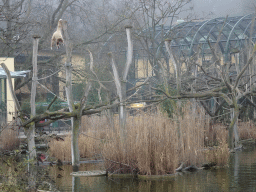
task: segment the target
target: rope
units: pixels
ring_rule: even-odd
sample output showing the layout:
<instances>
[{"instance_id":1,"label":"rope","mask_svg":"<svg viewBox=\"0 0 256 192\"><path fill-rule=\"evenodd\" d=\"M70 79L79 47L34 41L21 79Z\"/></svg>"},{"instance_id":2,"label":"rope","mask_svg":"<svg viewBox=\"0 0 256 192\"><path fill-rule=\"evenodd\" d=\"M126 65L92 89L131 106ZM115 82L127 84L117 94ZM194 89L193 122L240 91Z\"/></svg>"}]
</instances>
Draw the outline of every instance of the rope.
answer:
<instances>
[{"instance_id":1,"label":"rope","mask_svg":"<svg viewBox=\"0 0 256 192\"><path fill-rule=\"evenodd\" d=\"M38 79L38 80L42 80L50 77L61 71L63 67L60 68L60 69L48 76Z\"/></svg>"},{"instance_id":2,"label":"rope","mask_svg":"<svg viewBox=\"0 0 256 192\"><path fill-rule=\"evenodd\" d=\"M55 96L56 96L61 100L66 102L68 102L57 95L55 94L45 86L42 84L38 82L36 82L49 92L53 94Z\"/></svg>"}]
</instances>

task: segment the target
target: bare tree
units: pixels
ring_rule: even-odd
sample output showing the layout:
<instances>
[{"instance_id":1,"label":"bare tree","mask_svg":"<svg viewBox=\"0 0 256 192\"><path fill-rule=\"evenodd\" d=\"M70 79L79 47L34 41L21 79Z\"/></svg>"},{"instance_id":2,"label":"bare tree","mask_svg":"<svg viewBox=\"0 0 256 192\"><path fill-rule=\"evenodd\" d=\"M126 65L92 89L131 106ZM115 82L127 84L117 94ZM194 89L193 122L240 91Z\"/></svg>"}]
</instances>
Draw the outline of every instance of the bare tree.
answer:
<instances>
[{"instance_id":1,"label":"bare tree","mask_svg":"<svg viewBox=\"0 0 256 192\"><path fill-rule=\"evenodd\" d=\"M138 29L136 35L140 44L137 46L141 46L146 55L155 75L156 75L157 79L161 80L162 67L160 63L162 56L165 60L166 66L164 67L168 68L167 72L169 73L170 65L169 67L168 56L163 50L164 40L170 36L173 30L170 30L166 33L163 26L173 26L179 17L179 14L185 11L185 8L189 1L178 0L172 1L160 1L162 0L144 1L145 0L138 2L139 9L136 13L132 19L136 28Z\"/></svg>"},{"instance_id":2,"label":"bare tree","mask_svg":"<svg viewBox=\"0 0 256 192\"><path fill-rule=\"evenodd\" d=\"M169 95L165 90L160 90L165 94L167 98L174 99L186 99L190 98L203 99L208 99L214 97L219 97L223 99L223 103L227 103L231 110L231 121L228 127L229 133L229 148L232 149L237 146L239 140L237 127L236 124L238 117L240 113L239 111L242 107L239 101L242 98L248 98L255 95L254 86L254 82L252 81L245 87L243 83L243 79L248 79L248 70L255 56L256 49L248 50L251 54L249 58L243 67L241 71L237 71L237 76L230 77L231 71L231 65L228 61L221 65L220 62L222 55L218 55L216 51L216 46L212 47L209 41L209 45L211 48L213 56L212 65L213 65L217 62L219 72L206 70L205 67L198 63L197 58L189 59L190 65L197 66L201 69L201 78L197 77L188 76L184 77L181 71L179 75L183 77L181 86L183 87L180 91L177 96L173 96ZM215 113L212 113L210 109L202 102L201 103L210 116L215 116ZM251 105L255 107L255 104L249 99ZM233 137L235 131L235 143L233 143ZM222 103L216 110L216 111L224 105ZM193 57L198 57L197 52ZM166 46L171 46L168 42ZM195 78L197 80L195 84L194 82ZM217 45L219 40L214 44ZM251 88L247 90L247 86ZM186 89L187 86L190 89ZM193 91L191 91L191 87Z\"/></svg>"}]
</instances>

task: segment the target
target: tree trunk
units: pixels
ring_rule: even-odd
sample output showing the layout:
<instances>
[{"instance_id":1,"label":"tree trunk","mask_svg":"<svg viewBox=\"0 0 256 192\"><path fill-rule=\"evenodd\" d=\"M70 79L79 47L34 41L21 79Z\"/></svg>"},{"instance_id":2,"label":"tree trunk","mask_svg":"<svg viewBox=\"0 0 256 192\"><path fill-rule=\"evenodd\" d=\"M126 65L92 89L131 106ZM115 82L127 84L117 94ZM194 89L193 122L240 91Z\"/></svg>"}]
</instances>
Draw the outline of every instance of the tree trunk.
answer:
<instances>
[{"instance_id":1,"label":"tree trunk","mask_svg":"<svg viewBox=\"0 0 256 192\"><path fill-rule=\"evenodd\" d=\"M121 143L124 145L121 147L125 147L126 133L126 107L124 102L126 98L126 82L123 82L122 80L121 84L121 88L122 100L120 100L119 115L120 131Z\"/></svg>"},{"instance_id":2,"label":"tree trunk","mask_svg":"<svg viewBox=\"0 0 256 192\"><path fill-rule=\"evenodd\" d=\"M234 102L234 106L235 106L233 110L232 108L231 117L231 122L229 126L229 136L228 141L229 147L230 149L234 149L233 135L235 131L235 145L236 147L239 140L238 132L237 127L237 121L239 114L239 108L236 102Z\"/></svg>"},{"instance_id":3,"label":"tree trunk","mask_svg":"<svg viewBox=\"0 0 256 192\"><path fill-rule=\"evenodd\" d=\"M239 114L239 109L233 108L231 111L231 122L230 126L231 125L229 129L229 145L230 149L233 149L234 146L237 147L239 140L238 130L237 121ZM233 134L234 132L235 139L235 143L233 143ZM233 127L233 128L231 127L232 125Z\"/></svg>"},{"instance_id":4,"label":"tree trunk","mask_svg":"<svg viewBox=\"0 0 256 192\"><path fill-rule=\"evenodd\" d=\"M80 161L80 156L78 143L79 129L81 118L82 117L74 117L72 123L73 123L72 128L72 136L71 140L72 139L71 143L72 155L72 161L73 171L75 172L79 171Z\"/></svg>"},{"instance_id":5,"label":"tree trunk","mask_svg":"<svg viewBox=\"0 0 256 192\"><path fill-rule=\"evenodd\" d=\"M71 65L72 57L72 44L70 41L67 29L67 21L62 21L63 33L66 49L66 65L65 63L66 71L66 94L68 102L69 110L71 112L73 112L74 108L74 104L72 94L72 63ZM71 118L72 134L71 149L72 161L73 171L75 172L79 171L80 159L78 144L79 127L80 125L81 118L79 115L76 117Z\"/></svg>"}]
</instances>

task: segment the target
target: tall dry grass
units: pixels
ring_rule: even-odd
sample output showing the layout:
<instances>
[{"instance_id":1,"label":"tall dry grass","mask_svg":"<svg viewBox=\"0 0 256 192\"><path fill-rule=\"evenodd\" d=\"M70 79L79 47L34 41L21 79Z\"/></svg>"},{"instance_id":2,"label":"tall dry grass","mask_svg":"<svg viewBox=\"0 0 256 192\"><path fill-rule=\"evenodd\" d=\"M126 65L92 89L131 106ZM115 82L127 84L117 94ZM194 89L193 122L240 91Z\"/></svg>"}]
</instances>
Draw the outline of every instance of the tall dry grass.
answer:
<instances>
[{"instance_id":1,"label":"tall dry grass","mask_svg":"<svg viewBox=\"0 0 256 192\"><path fill-rule=\"evenodd\" d=\"M52 138L49 142L49 151L48 151L51 157L54 157L63 161L71 161L71 135L67 135L69 136L63 137L64 141L53 139ZM98 157L97 154L100 154L100 142L95 142L95 139L82 135L80 135L79 138L79 145L80 157L82 158L95 159L99 158L102 159L102 157ZM91 132L87 133L90 134L90 133Z\"/></svg>"},{"instance_id":2,"label":"tall dry grass","mask_svg":"<svg viewBox=\"0 0 256 192\"><path fill-rule=\"evenodd\" d=\"M214 125L209 127L209 128L207 132L207 146L209 143L211 147L204 151L205 159L206 157L206 162L216 163L219 166L223 166L227 164L229 156L229 150L227 140L227 134L228 134L225 126L220 124L216 124Z\"/></svg>"},{"instance_id":3,"label":"tall dry grass","mask_svg":"<svg viewBox=\"0 0 256 192\"><path fill-rule=\"evenodd\" d=\"M8 128L6 129L5 129L1 132L0 137L0 150L10 150L10 151L15 149L19 148L20 139L19 141L17 130L13 130L13 129Z\"/></svg>"},{"instance_id":4,"label":"tall dry grass","mask_svg":"<svg viewBox=\"0 0 256 192\"><path fill-rule=\"evenodd\" d=\"M160 112L153 114L144 113L134 117L129 117L127 123L127 137L124 149L121 148L120 137L118 132L108 132L107 137L113 139L103 145L103 156L114 161L124 163L118 165L110 161L106 161L110 172L128 172L133 169L138 171L142 174L153 175L158 175L162 174L173 173L178 166L178 164L182 162L186 165L194 165L199 166L206 162L207 160L214 161L219 164L227 163L228 153L223 153L221 159L216 158L220 153L218 149L222 149L224 152L228 151L228 146L226 144L226 131L225 129L218 130L211 127L210 131L209 119L204 114L203 110L199 109L194 113L190 105L183 108L182 115L170 119L164 114ZM211 155L211 157L204 152L206 133L211 136L213 133L218 134L219 144L224 144L214 150L218 152Z\"/></svg>"},{"instance_id":5,"label":"tall dry grass","mask_svg":"<svg viewBox=\"0 0 256 192\"><path fill-rule=\"evenodd\" d=\"M165 172L172 172L176 167L178 163L177 158L179 156L178 151L177 132L169 127L171 121L166 117L162 115L158 114L143 114L143 113L134 117L132 116L128 118L127 123L127 135L124 148L123 150L118 129L114 132L115 131L109 131L106 136L111 139L103 145L103 156L108 159L125 164L130 166L124 166L121 164L114 164L110 161L106 161L107 166L111 172L117 171L122 173L125 172L138 171L143 174L162 174ZM118 127L118 123L116 123L115 127Z\"/></svg>"},{"instance_id":6,"label":"tall dry grass","mask_svg":"<svg viewBox=\"0 0 256 192\"><path fill-rule=\"evenodd\" d=\"M227 133L226 129L210 126L209 121L203 110L199 108L194 112L190 104L182 109L182 115L177 116L172 119L168 118L165 114L157 110L153 113L147 113L143 112L139 113L135 116L127 116L127 125L126 140L122 142L120 140L118 117L111 119L106 116L97 116L83 117L81 130L84 134L80 134L79 141L79 145L81 157L90 157L95 158L95 154L101 154L105 159L105 165L108 171L114 173L124 173L139 172L140 174L157 175L173 173L180 163L185 163L185 165L193 165L200 166L204 163L209 162L215 162L221 165L226 163L228 158L228 148L226 139ZM64 142L60 141L50 141L50 151L51 155L63 160L71 160L70 143L70 137L66 137ZM214 148L213 153L204 151L205 145L220 145ZM211 143L208 141L211 139Z\"/></svg>"},{"instance_id":7,"label":"tall dry grass","mask_svg":"<svg viewBox=\"0 0 256 192\"><path fill-rule=\"evenodd\" d=\"M254 122L250 120L247 122L239 122L238 124L238 128L239 136L241 140L249 139L251 138L256 139L256 127Z\"/></svg>"},{"instance_id":8,"label":"tall dry grass","mask_svg":"<svg viewBox=\"0 0 256 192\"><path fill-rule=\"evenodd\" d=\"M106 137L106 132L108 132L109 126L108 119L105 115L101 117L96 115L97 116L88 116L90 117L85 116L82 118L81 127L79 138L79 145L80 157L83 158L102 159L102 156L97 155L101 153L101 149ZM71 135L67 135L69 136L63 137L64 141L61 140L51 139L49 143L49 152L50 156L54 157L63 161L71 161Z\"/></svg>"}]
</instances>

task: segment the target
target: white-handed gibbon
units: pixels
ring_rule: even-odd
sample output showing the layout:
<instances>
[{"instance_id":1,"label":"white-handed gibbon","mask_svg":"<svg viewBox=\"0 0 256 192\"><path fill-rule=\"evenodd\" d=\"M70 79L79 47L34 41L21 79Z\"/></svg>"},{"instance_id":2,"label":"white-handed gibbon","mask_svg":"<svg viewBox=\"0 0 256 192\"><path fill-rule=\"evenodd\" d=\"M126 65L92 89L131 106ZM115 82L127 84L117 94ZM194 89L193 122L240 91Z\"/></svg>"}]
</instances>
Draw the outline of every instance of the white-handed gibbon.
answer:
<instances>
[{"instance_id":1,"label":"white-handed gibbon","mask_svg":"<svg viewBox=\"0 0 256 192\"><path fill-rule=\"evenodd\" d=\"M61 42L62 43L64 44L64 40L62 34L62 24L63 20L61 18L58 22L57 30L54 32L51 40L51 50L53 47L53 45L56 40L56 44L58 50Z\"/></svg>"}]
</instances>

